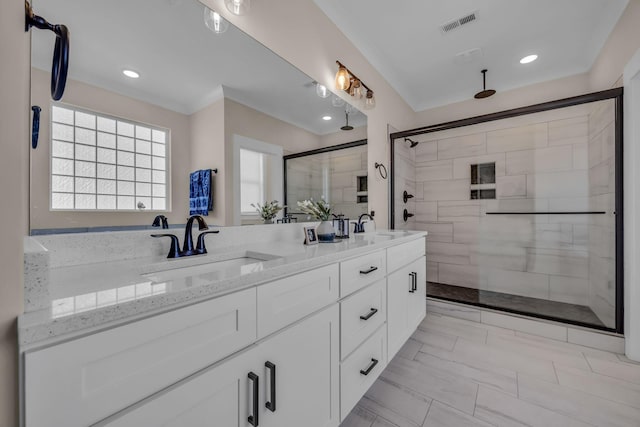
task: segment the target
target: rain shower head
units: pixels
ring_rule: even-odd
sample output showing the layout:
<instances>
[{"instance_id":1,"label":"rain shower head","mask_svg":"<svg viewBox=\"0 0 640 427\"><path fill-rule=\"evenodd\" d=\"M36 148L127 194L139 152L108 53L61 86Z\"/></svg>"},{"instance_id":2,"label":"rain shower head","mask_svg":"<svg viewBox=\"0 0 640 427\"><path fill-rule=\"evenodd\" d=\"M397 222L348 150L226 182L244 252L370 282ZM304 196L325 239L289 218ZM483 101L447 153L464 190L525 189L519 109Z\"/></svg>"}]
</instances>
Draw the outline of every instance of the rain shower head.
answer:
<instances>
[{"instance_id":1,"label":"rain shower head","mask_svg":"<svg viewBox=\"0 0 640 427\"><path fill-rule=\"evenodd\" d=\"M346 120L346 124L340 128L341 130L345 131L349 131L354 129L354 127L350 125L349 124L349 113L345 111Z\"/></svg>"},{"instance_id":2,"label":"rain shower head","mask_svg":"<svg viewBox=\"0 0 640 427\"><path fill-rule=\"evenodd\" d=\"M405 142L409 142L410 144L410 148L412 148L416 147L419 143L418 141L414 141L409 138L406 138L405 136L404 140Z\"/></svg>"},{"instance_id":3,"label":"rain shower head","mask_svg":"<svg viewBox=\"0 0 640 427\"><path fill-rule=\"evenodd\" d=\"M488 70L486 69L485 69L480 72L483 74L483 90L479 92L474 95L474 98L479 99L481 99L489 97L495 94L496 92L495 90L491 89L486 89L486 74Z\"/></svg>"}]
</instances>

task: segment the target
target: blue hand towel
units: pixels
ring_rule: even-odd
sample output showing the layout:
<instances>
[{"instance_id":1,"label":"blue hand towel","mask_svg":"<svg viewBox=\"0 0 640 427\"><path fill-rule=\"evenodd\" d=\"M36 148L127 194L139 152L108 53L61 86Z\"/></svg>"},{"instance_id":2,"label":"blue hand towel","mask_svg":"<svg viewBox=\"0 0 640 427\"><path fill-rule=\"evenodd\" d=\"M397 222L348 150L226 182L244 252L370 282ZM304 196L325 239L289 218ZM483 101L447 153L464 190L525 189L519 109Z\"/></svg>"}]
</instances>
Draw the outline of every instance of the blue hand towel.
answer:
<instances>
[{"instance_id":1,"label":"blue hand towel","mask_svg":"<svg viewBox=\"0 0 640 427\"><path fill-rule=\"evenodd\" d=\"M214 209L213 208L212 181L211 183L212 175L210 169L196 171L190 174L190 215L203 215L207 216L209 211Z\"/></svg>"}]
</instances>

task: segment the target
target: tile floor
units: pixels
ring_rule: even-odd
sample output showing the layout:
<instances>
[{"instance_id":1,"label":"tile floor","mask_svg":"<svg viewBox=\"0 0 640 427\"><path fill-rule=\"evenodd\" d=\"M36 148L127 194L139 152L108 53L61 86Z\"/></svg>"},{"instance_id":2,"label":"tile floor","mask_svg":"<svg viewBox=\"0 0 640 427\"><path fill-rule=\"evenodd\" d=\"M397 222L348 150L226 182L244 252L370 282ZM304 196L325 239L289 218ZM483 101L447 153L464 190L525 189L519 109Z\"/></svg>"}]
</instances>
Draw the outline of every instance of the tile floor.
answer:
<instances>
[{"instance_id":1,"label":"tile floor","mask_svg":"<svg viewBox=\"0 0 640 427\"><path fill-rule=\"evenodd\" d=\"M428 313L427 317L340 427L409 427L526 426L561 427L596 426L621 426L640 427L640 365L617 354L442 315Z\"/></svg>"}]
</instances>

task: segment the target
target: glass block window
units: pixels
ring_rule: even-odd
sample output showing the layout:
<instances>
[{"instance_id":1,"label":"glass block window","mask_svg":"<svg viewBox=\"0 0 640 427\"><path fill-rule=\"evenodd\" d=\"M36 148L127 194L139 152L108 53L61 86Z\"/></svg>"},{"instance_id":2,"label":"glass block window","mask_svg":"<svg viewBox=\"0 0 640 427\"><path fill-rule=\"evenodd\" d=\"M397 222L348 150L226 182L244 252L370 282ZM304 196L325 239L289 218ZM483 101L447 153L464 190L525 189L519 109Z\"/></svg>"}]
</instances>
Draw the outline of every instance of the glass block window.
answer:
<instances>
[{"instance_id":1,"label":"glass block window","mask_svg":"<svg viewBox=\"0 0 640 427\"><path fill-rule=\"evenodd\" d=\"M169 130L104 115L62 104L56 104L52 106L51 123L51 210L96 210L167 211L167 183Z\"/></svg>"}]
</instances>

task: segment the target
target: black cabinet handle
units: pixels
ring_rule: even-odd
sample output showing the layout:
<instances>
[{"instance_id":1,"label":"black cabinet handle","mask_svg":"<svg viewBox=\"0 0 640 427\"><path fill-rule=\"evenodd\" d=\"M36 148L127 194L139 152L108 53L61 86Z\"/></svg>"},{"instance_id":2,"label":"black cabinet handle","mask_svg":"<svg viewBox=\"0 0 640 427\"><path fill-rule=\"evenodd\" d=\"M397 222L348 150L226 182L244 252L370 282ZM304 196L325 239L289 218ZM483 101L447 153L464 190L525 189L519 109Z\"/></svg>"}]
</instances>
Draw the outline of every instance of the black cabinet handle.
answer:
<instances>
[{"instance_id":1,"label":"black cabinet handle","mask_svg":"<svg viewBox=\"0 0 640 427\"><path fill-rule=\"evenodd\" d=\"M371 308L369 313L367 315L361 316L360 317L361 320L368 320L379 311L375 308Z\"/></svg>"},{"instance_id":2,"label":"black cabinet handle","mask_svg":"<svg viewBox=\"0 0 640 427\"><path fill-rule=\"evenodd\" d=\"M360 270L360 274L365 274L363 275L369 274L379 269L375 266L371 266L368 270Z\"/></svg>"},{"instance_id":3,"label":"black cabinet handle","mask_svg":"<svg viewBox=\"0 0 640 427\"><path fill-rule=\"evenodd\" d=\"M259 377L255 373L251 372L248 374L248 378L252 381L253 385L253 390L252 415L248 415L248 421L252 426L257 427L259 424Z\"/></svg>"},{"instance_id":4,"label":"black cabinet handle","mask_svg":"<svg viewBox=\"0 0 640 427\"><path fill-rule=\"evenodd\" d=\"M268 361L265 363L265 367L270 370L270 400L265 403L266 408L273 412L277 411L276 410L276 365Z\"/></svg>"},{"instance_id":5,"label":"black cabinet handle","mask_svg":"<svg viewBox=\"0 0 640 427\"><path fill-rule=\"evenodd\" d=\"M415 277L413 272L411 273L409 273L409 275L411 278L410 290L409 291L410 293L414 293L415 291Z\"/></svg>"},{"instance_id":6,"label":"black cabinet handle","mask_svg":"<svg viewBox=\"0 0 640 427\"><path fill-rule=\"evenodd\" d=\"M412 287L413 292L417 291L417 272L412 272L413 280L413 289Z\"/></svg>"},{"instance_id":7,"label":"black cabinet handle","mask_svg":"<svg viewBox=\"0 0 640 427\"><path fill-rule=\"evenodd\" d=\"M371 362L371 363L369 366L366 370L360 370L360 374L367 376L379 362L380 361L372 357Z\"/></svg>"}]
</instances>

